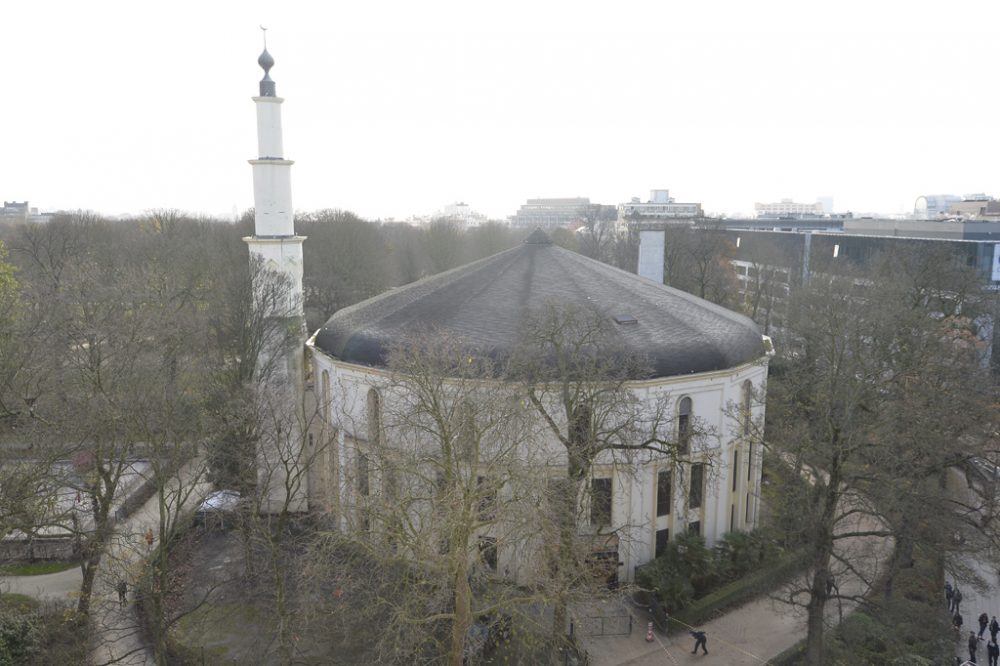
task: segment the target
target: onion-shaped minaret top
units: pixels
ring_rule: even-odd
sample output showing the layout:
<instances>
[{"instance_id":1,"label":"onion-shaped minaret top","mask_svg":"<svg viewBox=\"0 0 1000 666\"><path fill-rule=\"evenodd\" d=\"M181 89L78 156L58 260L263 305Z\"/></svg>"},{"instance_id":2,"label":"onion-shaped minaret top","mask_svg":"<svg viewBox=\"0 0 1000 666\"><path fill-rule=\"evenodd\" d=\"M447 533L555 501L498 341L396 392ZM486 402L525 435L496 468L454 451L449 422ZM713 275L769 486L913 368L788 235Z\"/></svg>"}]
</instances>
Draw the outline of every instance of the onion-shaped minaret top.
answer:
<instances>
[{"instance_id":1,"label":"onion-shaped minaret top","mask_svg":"<svg viewBox=\"0 0 1000 666\"><path fill-rule=\"evenodd\" d=\"M259 85L260 91L260 96L265 97L276 97L276 89L275 82L270 78L269 73L270 69L274 66L274 60L265 47L258 59L259 66L264 70L264 76Z\"/></svg>"}]
</instances>

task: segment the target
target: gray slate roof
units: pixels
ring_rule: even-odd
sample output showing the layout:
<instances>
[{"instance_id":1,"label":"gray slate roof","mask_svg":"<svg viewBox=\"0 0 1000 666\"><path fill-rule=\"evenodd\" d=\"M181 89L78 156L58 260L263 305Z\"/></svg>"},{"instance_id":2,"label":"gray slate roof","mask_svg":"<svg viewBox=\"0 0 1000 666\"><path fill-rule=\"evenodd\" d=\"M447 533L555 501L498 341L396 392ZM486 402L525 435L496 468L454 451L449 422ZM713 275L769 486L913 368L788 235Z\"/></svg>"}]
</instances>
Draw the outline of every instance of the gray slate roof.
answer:
<instances>
[{"instance_id":1,"label":"gray slate roof","mask_svg":"<svg viewBox=\"0 0 1000 666\"><path fill-rule=\"evenodd\" d=\"M410 333L426 330L440 330L473 342L478 350L501 359L507 356L518 340L525 315L550 303L596 308L610 318L636 318L637 323L615 324L613 329L624 349L645 356L657 378L730 368L764 355L760 332L753 320L689 294L634 275L546 242L548 237L533 235L521 246L390 291L336 312L316 334L315 346L342 361L369 366L383 367L393 342Z\"/></svg>"}]
</instances>

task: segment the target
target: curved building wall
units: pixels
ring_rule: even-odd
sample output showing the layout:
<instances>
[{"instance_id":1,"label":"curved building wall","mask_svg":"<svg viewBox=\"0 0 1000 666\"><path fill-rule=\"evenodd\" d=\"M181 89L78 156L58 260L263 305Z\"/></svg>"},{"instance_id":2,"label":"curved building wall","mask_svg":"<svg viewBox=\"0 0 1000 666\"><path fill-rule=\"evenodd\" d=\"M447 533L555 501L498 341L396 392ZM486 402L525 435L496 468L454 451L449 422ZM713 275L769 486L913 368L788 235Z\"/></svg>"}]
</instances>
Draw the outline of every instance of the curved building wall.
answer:
<instances>
[{"instance_id":1,"label":"curved building wall","mask_svg":"<svg viewBox=\"0 0 1000 666\"><path fill-rule=\"evenodd\" d=\"M758 524L761 446L750 444L758 428L745 432L741 416L748 384L754 389L749 411L754 422L763 422L765 403L767 364L764 358L729 369L677 377L631 382L628 389L651 411L660 403L675 409L682 397L690 398L693 418L705 435L692 441L692 463L705 465L703 500L698 508L688 508L691 464L675 468L664 455L645 452L633 455L627 463L604 454L594 467L593 478L611 478L612 496L612 528L621 531L618 541L619 579L632 580L635 568L652 560L657 552L657 531L667 530L670 540L695 524L711 546L727 531L749 529ZM316 488L315 493L326 497L330 509L345 530L350 528L358 488L350 476L362 452L377 433L373 433L369 414L371 389L378 390L385 409L392 410L392 392L385 391L390 375L384 370L342 362L310 344L314 382L318 385L319 413L324 417L321 429L334 435L330 462L337 469L324 471L327 489ZM543 443L525 454L525 461L555 478L565 474L565 452L539 417L537 426ZM529 582L532 575L531 558L500 550L498 571L506 571L520 583ZM670 515L657 516L657 484L660 471L673 471ZM590 525L579 525L581 537L594 533Z\"/></svg>"}]
</instances>

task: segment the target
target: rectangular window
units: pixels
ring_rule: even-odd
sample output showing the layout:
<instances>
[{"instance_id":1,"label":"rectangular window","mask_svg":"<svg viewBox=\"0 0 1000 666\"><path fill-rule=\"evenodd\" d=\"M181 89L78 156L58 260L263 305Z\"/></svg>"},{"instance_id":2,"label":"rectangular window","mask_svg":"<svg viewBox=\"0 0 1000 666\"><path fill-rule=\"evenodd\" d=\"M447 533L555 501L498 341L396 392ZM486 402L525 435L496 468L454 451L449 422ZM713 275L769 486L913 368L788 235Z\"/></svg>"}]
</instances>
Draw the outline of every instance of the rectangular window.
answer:
<instances>
[{"instance_id":1,"label":"rectangular window","mask_svg":"<svg viewBox=\"0 0 1000 666\"><path fill-rule=\"evenodd\" d=\"M701 463L696 463L691 465L691 477L689 497L689 507L693 509L700 508L702 504L704 480L704 465Z\"/></svg>"},{"instance_id":2,"label":"rectangular window","mask_svg":"<svg viewBox=\"0 0 1000 666\"><path fill-rule=\"evenodd\" d=\"M592 478L591 495L591 499L590 524L596 526L608 526L611 524L612 512L612 478Z\"/></svg>"},{"instance_id":3,"label":"rectangular window","mask_svg":"<svg viewBox=\"0 0 1000 666\"><path fill-rule=\"evenodd\" d=\"M490 520L494 518L497 501L497 489L489 481L485 476L477 476L477 482L478 502L479 516L481 520Z\"/></svg>"},{"instance_id":4,"label":"rectangular window","mask_svg":"<svg viewBox=\"0 0 1000 666\"><path fill-rule=\"evenodd\" d=\"M735 522L735 505L731 505L730 526L730 531L734 531L736 529Z\"/></svg>"},{"instance_id":5,"label":"rectangular window","mask_svg":"<svg viewBox=\"0 0 1000 666\"><path fill-rule=\"evenodd\" d=\"M497 541L496 537L480 537L479 542L479 549L483 562L487 569L495 572L497 569L498 558Z\"/></svg>"},{"instance_id":6,"label":"rectangular window","mask_svg":"<svg viewBox=\"0 0 1000 666\"><path fill-rule=\"evenodd\" d=\"M749 528L752 524L751 519L751 497L750 493L747 493L746 498L745 523Z\"/></svg>"},{"instance_id":7,"label":"rectangular window","mask_svg":"<svg viewBox=\"0 0 1000 666\"><path fill-rule=\"evenodd\" d=\"M738 480L740 475L739 462L739 451L734 449L733 456L732 486L732 490L735 492L737 490Z\"/></svg>"},{"instance_id":8,"label":"rectangular window","mask_svg":"<svg viewBox=\"0 0 1000 666\"><path fill-rule=\"evenodd\" d=\"M658 471L657 480L656 511L657 517L668 515L671 513L672 495L672 470Z\"/></svg>"},{"instance_id":9,"label":"rectangular window","mask_svg":"<svg viewBox=\"0 0 1000 666\"><path fill-rule=\"evenodd\" d=\"M700 521L694 521L688 524L688 530L690 534L696 535L700 535Z\"/></svg>"},{"instance_id":10,"label":"rectangular window","mask_svg":"<svg viewBox=\"0 0 1000 666\"><path fill-rule=\"evenodd\" d=\"M752 481L753 467L753 450L754 446L752 440L749 444L748 455L748 468L747 481L750 482Z\"/></svg>"},{"instance_id":11,"label":"rectangular window","mask_svg":"<svg viewBox=\"0 0 1000 666\"><path fill-rule=\"evenodd\" d=\"M669 541L669 529L661 529L656 531L655 540L655 556L658 557L665 552Z\"/></svg>"},{"instance_id":12,"label":"rectangular window","mask_svg":"<svg viewBox=\"0 0 1000 666\"><path fill-rule=\"evenodd\" d=\"M367 455L363 453L359 453L357 459L357 483L359 496L368 496L370 493L369 468L369 459Z\"/></svg>"}]
</instances>

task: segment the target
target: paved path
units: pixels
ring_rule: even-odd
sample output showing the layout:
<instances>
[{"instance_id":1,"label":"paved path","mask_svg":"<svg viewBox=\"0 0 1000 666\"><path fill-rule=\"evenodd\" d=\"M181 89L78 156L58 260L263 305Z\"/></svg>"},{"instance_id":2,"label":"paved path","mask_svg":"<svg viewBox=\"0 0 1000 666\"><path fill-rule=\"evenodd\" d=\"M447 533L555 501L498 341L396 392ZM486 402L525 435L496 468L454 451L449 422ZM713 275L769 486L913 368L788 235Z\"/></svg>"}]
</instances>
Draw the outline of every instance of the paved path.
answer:
<instances>
[{"instance_id":1,"label":"paved path","mask_svg":"<svg viewBox=\"0 0 1000 666\"><path fill-rule=\"evenodd\" d=\"M150 528L157 535L159 520L159 498L155 495L119 525L98 570L91 601L91 618L96 646L92 662L97 665L144 666L156 663L149 649L141 640L138 615L135 608L133 583L140 575L147 557L157 545L155 538L151 546L146 543L144 535ZM76 603L82 582L81 570L75 568L62 572L38 576L0 577L0 591L23 594L40 599ZM194 508L210 491L209 485L201 480L202 462L193 459L175 476L168 492L168 505L174 506L178 488L187 494L183 507L185 511ZM123 579L128 585L127 603L122 607L118 599L117 586Z\"/></svg>"},{"instance_id":2,"label":"paved path","mask_svg":"<svg viewBox=\"0 0 1000 666\"><path fill-rule=\"evenodd\" d=\"M580 642L588 652L593 666L654 666L689 664L701 664L707 666L759 666L805 638L805 611L774 600L765 595L699 627L706 632L709 654L690 654L695 640L686 633L666 637L654 631L654 643L645 642L646 627L639 613L631 635L620 637L583 637ZM873 576L891 554L892 540L880 537L840 539L836 543L837 551L856 564L863 562L872 567L867 575ZM846 595L862 595L868 588L861 578L844 573L837 577L840 593ZM854 608L846 603L841 609L833 600L827 604L826 613L828 627L834 626ZM859 514L854 525L843 520L837 529L841 532L874 529L876 524L870 516Z\"/></svg>"},{"instance_id":3,"label":"paved path","mask_svg":"<svg viewBox=\"0 0 1000 666\"><path fill-rule=\"evenodd\" d=\"M960 605L960 612L964 620L962 633L956 635L956 656L963 660L968 660L968 631L975 631L978 636L978 616L984 612L992 619L995 615L1000 623L1000 578L996 564L990 563L985 555L979 556L971 555L961 556L953 555L946 572L946 579L956 585L956 572L962 570L961 576L964 580L957 581L958 586L962 593L963 599ZM948 489L967 502L972 498L965 475L957 470L951 470L948 479ZM979 664L987 664L986 644L990 637L987 629L977 652L977 660ZM969 573L978 577L986 586L982 589L972 581ZM942 609L947 608L942 589L941 602Z\"/></svg>"},{"instance_id":4,"label":"paved path","mask_svg":"<svg viewBox=\"0 0 1000 666\"><path fill-rule=\"evenodd\" d=\"M114 663L118 666L152 666L155 662L150 647L143 643L139 628L139 619L133 601L134 588L132 584L141 574L146 559L157 545L155 537L152 546L147 544L144 536L148 530L158 535L159 515L159 501L156 494L120 525L101 563L95 583L91 616L96 646L91 658L95 665ZM172 507L177 503L178 488L184 494L182 511L193 510L210 491L210 485L202 480L203 463L197 459L183 466L168 485L167 502ZM123 578L128 585L128 600L123 608L118 601L117 586Z\"/></svg>"},{"instance_id":5,"label":"paved path","mask_svg":"<svg viewBox=\"0 0 1000 666\"><path fill-rule=\"evenodd\" d=\"M0 590L4 593L17 593L47 601L67 602L75 604L79 595L82 579L81 571L77 566L65 571L50 574L33 576L8 576L0 577Z\"/></svg>"}]
</instances>

